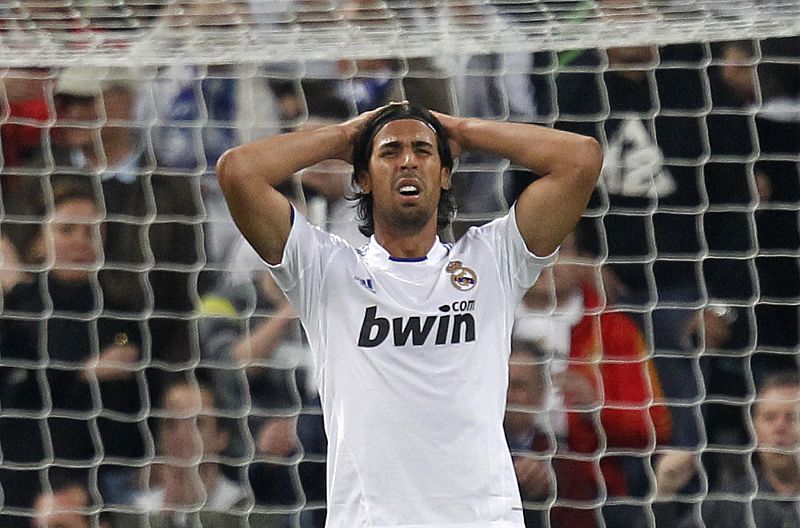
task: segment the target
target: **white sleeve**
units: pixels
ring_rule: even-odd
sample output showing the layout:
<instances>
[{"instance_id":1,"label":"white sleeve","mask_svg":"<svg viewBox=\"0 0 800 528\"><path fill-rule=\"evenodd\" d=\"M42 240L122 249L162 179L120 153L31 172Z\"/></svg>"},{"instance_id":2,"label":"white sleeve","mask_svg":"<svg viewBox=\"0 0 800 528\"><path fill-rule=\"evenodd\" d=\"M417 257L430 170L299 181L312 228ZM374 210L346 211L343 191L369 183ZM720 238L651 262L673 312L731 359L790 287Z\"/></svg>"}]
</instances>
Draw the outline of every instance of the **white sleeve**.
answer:
<instances>
[{"instance_id":1,"label":"white sleeve","mask_svg":"<svg viewBox=\"0 0 800 528\"><path fill-rule=\"evenodd\" d=\"M497 264L501 279L508 287L513 299L521 299L525 292L531 287L538 277L542 269L550 265L556 260L558 249L549 255L542 257L536 255L529 251L518 228L515 215L515 207L512 207L507 215L477 228L479 235L490 244L497 260Z\"/></svg>"},{"instance_id":2,"label":"white sleeve","mask_svg":"<svg viewBox=\"0 0 800 528\"><path fill-rule=\"evenodd\" d=\"M329 234L312 225L292 206L292 224L280 263L273 265L266 263L276 282L300 317L301 321L307 322L315 319L314 312L320 305L321 286L324 278L324 269L336 247L336 243Z\"/></svg>"}]
</instances>

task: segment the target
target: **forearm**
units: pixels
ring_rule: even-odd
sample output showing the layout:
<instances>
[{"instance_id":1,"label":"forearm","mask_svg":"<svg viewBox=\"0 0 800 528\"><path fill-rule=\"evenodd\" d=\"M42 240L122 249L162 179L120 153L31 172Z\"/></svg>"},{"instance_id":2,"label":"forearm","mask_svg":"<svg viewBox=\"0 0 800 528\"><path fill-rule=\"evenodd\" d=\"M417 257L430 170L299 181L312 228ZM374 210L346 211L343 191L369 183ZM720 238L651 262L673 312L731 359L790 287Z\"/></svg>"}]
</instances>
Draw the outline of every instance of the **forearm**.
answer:
<instances>
[{"instance_id":1,"label":"forearm","mask_svg":"<svg viewBox=\"0 0 800 528\"><path fill-rule=\"evenodd\" d=\"M261 323L254 332L250 333L236 343L233 350L234 356L239 363L248 366L253 359L264 359L270 357L275 349L286 336L293 321L290 310L281 310L267 320Z\"/></svg>"},{"instance_id":2,"label":"forearm","mask_svg":"<svg viewBox=\"0 0 800 528\"><path fill-rule=\"evenodd\" d=\"M515 206L517 225L529 251L541 256L549 255L573 229L584 210L598 178L602 164L602 151L597 141L589 137L530 124L501 122L472 119L454 121L450 128L454 136L454 141L464 150L478 150L509 159L513 163L528 169L539 177L534 183L528 186L518 199Z\"/></svg>"},{"instance_id":3,"label":"forearm","mask_svg":"<svg viewBox=\"0 0 800 528\"><path fill-rule=\"evenodd\" d=\"M218 164L218 176L222 179L237 175L241 178L255 179L261 185L266 184L274 187L284 182L298 171L328 159L336 158L340 159L348 155L351 140L346 129L338 125L331 125L315 129L295 132L269 137L231 149L222 156Z\"/></svg>"},{"instance_id":4,"label":"forearm","mask_svg":"<svg viewBox=\"0 0 800 528\"><path fill-rule=\"evenodd\" d=\"M270 137L229 150L220 159L217 165L217 175L231 214L239 229L264 260L272 264L280 263L290 228L290 206L288 200L274 188L285 181L298 171L326 159L345 156L350 148L350 129L339 124L312 130L302 131Z\"/></svg>"},{"instance_id":5,"label":"forearm","mask_svg":"<svg viewBox=\"0 0 800 528\"><path fill-rule=\"evenodd\" d=\"M476 119L465 119L459 125L456 139L464 150L474 150L486 152L508 159L513 163L527 168L540 177L550 175L583 178L592 188L596 180L595 167L599 149L594 139L576 134L532 124L504 122ZM576 172L575 167L582 164L587 168Z\"/></svg>"}]
</instances>

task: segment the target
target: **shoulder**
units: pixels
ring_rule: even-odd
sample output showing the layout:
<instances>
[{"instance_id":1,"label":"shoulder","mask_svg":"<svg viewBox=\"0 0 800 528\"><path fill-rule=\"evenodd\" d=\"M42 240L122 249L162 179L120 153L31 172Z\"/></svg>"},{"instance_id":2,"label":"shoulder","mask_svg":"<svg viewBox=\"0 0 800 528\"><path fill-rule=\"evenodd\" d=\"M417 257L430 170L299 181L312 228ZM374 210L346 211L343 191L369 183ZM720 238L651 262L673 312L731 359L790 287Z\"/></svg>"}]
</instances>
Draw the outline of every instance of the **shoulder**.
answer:
<instances>
[{"instance_id":1,"label":"shoulder","mask_svg":"<svg viewBox=\"0 0 800 528\"><path fill-rule=\"evenodd\" d=\"M305 247L305 243L313 240L315 249L330 254L336 254L343 257L347 255L354 257L363 257L366 251L366 244L357 249L343 238L335 234L329 232L310 222L298 211L293 207L293 214L292 223L289 240L295 239L298 245L301 249Z\"/></svg>"},{"instance_id":2,"label":"shoulder","mask_svg":"<svg viewBox=\"0 0 800 528\"><path fill-rule=\"evenodd\" d=\"M35 280L19 282L8 292L3 301L5 310L37 311L42 309L42 301L39 281Z\"/></svg>"},{"instance_id":3,"label":"shoulder","mask_svg":"<svg viewBox=\"0 0 800 528\"><path fill-rule=\"evenodd\" d=\"M473 244L488 240L507 236L509 227L515 227L515 217L512 207L507 213L486 223L469 227L466 232L458 241L455 246L458 247L459 244Z\"/></svg>"}]
</instances>

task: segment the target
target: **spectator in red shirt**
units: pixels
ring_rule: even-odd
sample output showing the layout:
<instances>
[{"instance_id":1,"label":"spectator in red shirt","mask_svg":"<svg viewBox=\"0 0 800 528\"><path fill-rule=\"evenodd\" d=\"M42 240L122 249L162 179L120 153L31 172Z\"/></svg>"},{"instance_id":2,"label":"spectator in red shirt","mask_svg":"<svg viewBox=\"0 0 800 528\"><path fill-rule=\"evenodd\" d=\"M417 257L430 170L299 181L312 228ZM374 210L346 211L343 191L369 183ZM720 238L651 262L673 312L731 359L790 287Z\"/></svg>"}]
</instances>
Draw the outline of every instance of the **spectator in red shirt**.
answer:
<instances>
[{"instance_id":1,"label":"spectator in red shirt","mask_svg":"<svg viewBox=\"0 0 800 528\"><path fill-rule=\"evenodd\" d=\"M582 500L587 509L601 509L606 526L625 526L636 513L624 507L603 507L603 490L611 497L625 497L631 492L626 472L628 461L613 451L642 449L643 455L648 448L666 441L670 433L670 415L666 407L657 404L661 398L660 382L647 352L644 336L634 320L626 313L605 311L603 295L594 282L600 271L579 258L578 241L573 233L561 246L559 262L528 292L518 311L514 333L515 339L538 342L546 355L542 360L548 363L549 385L545 395L539 428L549 433L556 444L555 457L573 461L569 481L580 479L597 484L597 494L593 496L572 496L567 483L558 482L556 504L562 499ZM553 526L564 526L554 514L552 518ZM600 463L585 459L591 454Z\"/></svg>"}]
</instances>

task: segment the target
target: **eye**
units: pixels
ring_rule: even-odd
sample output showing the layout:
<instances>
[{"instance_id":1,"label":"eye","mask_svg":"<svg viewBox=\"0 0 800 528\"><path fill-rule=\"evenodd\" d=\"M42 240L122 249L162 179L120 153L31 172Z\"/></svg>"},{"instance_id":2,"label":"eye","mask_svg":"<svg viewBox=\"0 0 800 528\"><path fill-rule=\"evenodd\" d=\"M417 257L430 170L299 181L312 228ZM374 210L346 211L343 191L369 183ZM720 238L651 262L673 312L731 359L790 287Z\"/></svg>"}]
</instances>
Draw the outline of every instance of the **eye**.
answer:
<instances>
[{"instance_id":1,"label":"eye","mask_svg":"<svg viewBox=\"0 0 800 528\"><path fill-rule=\"evenodd\" d=\"M76 226L73 224L64 223L60 223L55 226L55 231L60 234L67 235L71 234L75 229Z\"/></svg>"}]
</instances>

